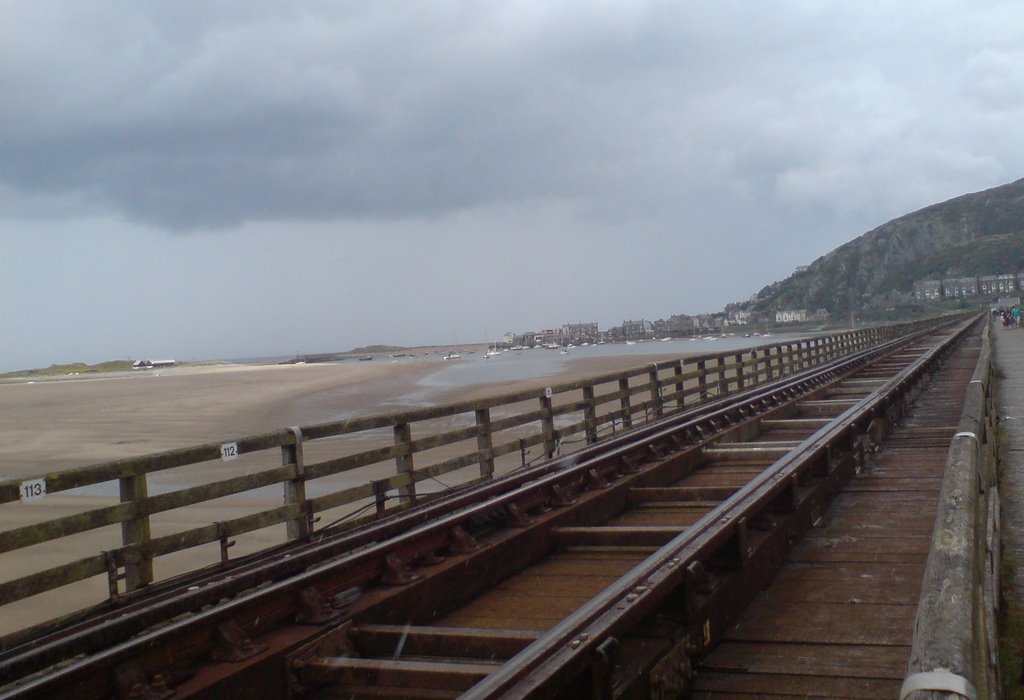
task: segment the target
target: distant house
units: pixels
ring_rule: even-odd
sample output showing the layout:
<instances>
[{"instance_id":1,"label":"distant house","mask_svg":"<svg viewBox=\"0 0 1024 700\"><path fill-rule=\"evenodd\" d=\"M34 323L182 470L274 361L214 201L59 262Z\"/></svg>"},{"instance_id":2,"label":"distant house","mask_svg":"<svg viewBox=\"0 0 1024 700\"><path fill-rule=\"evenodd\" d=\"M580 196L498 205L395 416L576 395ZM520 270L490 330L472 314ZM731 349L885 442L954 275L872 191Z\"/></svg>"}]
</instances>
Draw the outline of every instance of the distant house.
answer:
<instances>
[{"instance_id":1,"label":"distant house","mask_svg":"<svg viewBox=\"0 0 1024 700\"><path fill-rule=\"evenodd\" d=\"M747 310L737 310L729 313L728 321L732 324L741 325L750 324L752 317L752 313Z\"/></svg>"},{"instance_id":2,"label":"distant house","mask_svg":"<svg viewBox=\"0 0 1024 700\"><path fill-rule=\"evenodd\" d=\"M913 294L915 299L932 301L941 299L943 295L942 282L938 280L924 280L919 281L914 284Z\"/></svg>"},{"instance_id":3,"label":"distant house","mask_svg":"<svg viewBox=\"0 0 1024 700\"><path fill-rule=\"evenodd\" d=\"M983 275L978 278L978 290L979 294L987 296L998 294L998 275Z\"/></svg>"},{"instance_id":4,"label":"distant house","mask_svg":"<svg viewBox=\"0 0 1024 700\"><path fill-rule=\"evenodd\" d=\"M134 362L132 368L135 369L156 369L174 367L176 363L174 360L138 360Z\"/></svg>"},{"instance_id":5,"label":"distant house","mask_svg":"<svg viewBox=\"0 0 1024 700\"><path fill-rule=\"evenodd\" d=\"M648 337L652 332L652 324L644 319L639 320L624 320L621 327L623 338L627 340L640 339Z\"/></svg>"},{"instance_id":6,"label":"distant house","mask_svg":"<svg viewBox=\"0 0 1024 700\"><path fill-rule=\"evenodd\" d=\"M1006 294L1014 292L1019 289L1017 274L1005 273L997 275L997 292L1001 294Z\"/></svg>"},{"instance_id":7,"label":"distant house","mask_svg":"<svg viewBox=\"0 0 1024 700\"><path fill-rule=\"evenodd\" d=\"M563 337L567 338L571 342L596 342L600 336L597 322L587 322L583 323L574 323L564 324L561 329Z\"/></svg>"},{"instance_id":8,"label":"distant house","mask_svg":"<svg viewBox=\"0 0 1024 700\"><path fill-rule=\"evenodd\" d=\"M776 323L782 323L803 322L807 321L811 314L807 309L788 309L786 310L780 310L776 312Z\"/></svg>"},{"instance_id":9,"label":"distant house","mask_svg":"<svg viewBox=\"0 0 1024 700\"><path fill-rule=\"evenodd\" d=\"M962 278L948 278L942 280L943 293L945 298L964 298L978 296L978 279L973 277L964 277Z\"/></svg>"},{"instance_id":10,"label":"distant house","mask_svg":"<svg viewBox=\"0 0 1024 700\"><path fill-rule=\"evenodd\" d=\"M681 314L674 314L668 319L667 323L668 331L674 334L692 334L695 329L695 319L689 315Z\"/></svg>"}]
</instances>

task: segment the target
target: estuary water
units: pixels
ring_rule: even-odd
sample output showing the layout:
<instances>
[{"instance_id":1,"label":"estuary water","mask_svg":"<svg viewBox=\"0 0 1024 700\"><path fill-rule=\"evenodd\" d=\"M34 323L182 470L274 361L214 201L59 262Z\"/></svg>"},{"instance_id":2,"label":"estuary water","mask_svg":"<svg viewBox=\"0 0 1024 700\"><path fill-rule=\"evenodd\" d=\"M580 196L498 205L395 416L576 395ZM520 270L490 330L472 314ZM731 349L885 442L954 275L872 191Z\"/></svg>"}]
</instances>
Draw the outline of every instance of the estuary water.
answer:
<instances>
[{"instance_id":1,"label":"estuary water","mask_svg":"<svg viewBox=\"0 0 1024 700\"><path fill-rule=\"evenodd\" d=\"M573 347L564 355L558 350L541 348L505 352L486 358L483 353L464 355L459 359L445 361L443 367L420 380L418 386L425 390L452 389L487 383L513 381L557 375L565 372L569 361L574 359L603 357L665 355L695 355L712 354L787 341L801 336L772 336L738 336L639 342L635 344L615 343Z\"/></svg>"}]
</instances>

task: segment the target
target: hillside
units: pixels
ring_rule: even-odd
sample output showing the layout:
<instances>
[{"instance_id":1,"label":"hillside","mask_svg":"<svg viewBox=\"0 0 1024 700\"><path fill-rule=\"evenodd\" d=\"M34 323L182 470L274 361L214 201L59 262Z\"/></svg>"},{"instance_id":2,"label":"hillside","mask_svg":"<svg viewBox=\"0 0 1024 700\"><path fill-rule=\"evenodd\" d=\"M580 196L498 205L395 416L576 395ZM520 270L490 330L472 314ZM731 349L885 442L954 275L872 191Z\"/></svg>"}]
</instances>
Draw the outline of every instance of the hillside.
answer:
<instances>
[{"instance_id":1,"label":"hillside","mask_svg":"<svg viewBox=\"0 0 1024 700\"><path fill-rule=\"evenodd\" d=\"M843 314L869 307L906 302L916 280L1024 271L1024 178L1015 182L932 205L885 223L813 262L807 269L761 290L754 301L747 305L754 312L768 313L787 308L827 309L834 314Z\"/></svg>"}]
</instances>

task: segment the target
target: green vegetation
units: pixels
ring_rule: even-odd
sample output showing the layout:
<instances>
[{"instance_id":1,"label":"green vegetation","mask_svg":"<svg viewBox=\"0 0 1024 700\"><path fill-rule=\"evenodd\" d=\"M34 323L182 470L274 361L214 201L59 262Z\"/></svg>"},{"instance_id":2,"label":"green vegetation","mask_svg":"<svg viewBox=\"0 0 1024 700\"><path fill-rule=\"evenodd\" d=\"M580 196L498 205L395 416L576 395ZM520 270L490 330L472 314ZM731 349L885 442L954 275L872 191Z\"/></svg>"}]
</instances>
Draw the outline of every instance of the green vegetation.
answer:
<instances>
[{"instance_id":1,"label":"green vegetation","mask_svg":"<svg viewBox=\"0 0 1024 700\"><path fill-rule=\"evenodd\" d=\"M899 309L911 310L922 305L912 296L913 284L918 281L1024 272L1024 183L1023 179L996 188L966 195L924 208L888 222L839 247L788 278L768 286L759 292L755 301L743 304L748 310L770 317L778 309L827 309L835 316Z\"/></svg>"},{"instance_id":2,"label":"green vegetation","mask_svg":"<svg viewBox=\"0 0 1024 700\"><path fill-rule=\"evenodd\" d=\"M90 365L81 362L66 364L53 364L46 368L23 370L5 373L0 373L0 379L22 378L29 377L48 377L90 373L104 373L108 372L132 370L132 360L112 360L96 364Z\"/></svg>"},{"instance_id":3,"label":"green vegetation","mask_svg":"<svg viewBox=\"0 0 1024 700\"><path fill-rule=\"evenodd\" d=\"M380 353L402 351L409 349L403 346L379 345L371 345L354 348L347 353L350 354L359 354Z\"/></svg>"}]
</instances>

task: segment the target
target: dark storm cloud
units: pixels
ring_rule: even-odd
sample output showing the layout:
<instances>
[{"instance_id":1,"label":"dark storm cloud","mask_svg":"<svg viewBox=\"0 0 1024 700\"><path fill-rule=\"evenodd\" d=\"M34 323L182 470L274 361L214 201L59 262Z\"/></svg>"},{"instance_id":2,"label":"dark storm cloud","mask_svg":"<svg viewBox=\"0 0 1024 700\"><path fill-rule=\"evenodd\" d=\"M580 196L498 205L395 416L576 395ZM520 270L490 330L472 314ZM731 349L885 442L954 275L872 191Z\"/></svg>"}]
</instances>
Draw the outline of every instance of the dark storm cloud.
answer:
<instances>
[{"instance_id":1,"label":"dark storm cloud","mask_svg":"<svg viewBox=\"0 0 1024 700\"><path fill-rule=\"evenodd\" d=\"M254 220L361 218L390 219L441 215L476 206L535 201L572 201L602 217L669 216L694 204L729 207L737 196L772 206L816 207L841 195L849 209L894 212L918 192L1017 175L1011 166L990 157L991 144L962 143L962 128L981 112L995 108L1018 117L1022 56L1008 49L1019 37L1012 4L989 4L970 12L967 4L941 2L949 18L901 3L879 3L865 9L841 3L717 3L712 7L656 2L547 3L505 2L239 3L72 3L55 1L5 6L0 34L0 186L30 198L49 197L172 229L224 227ZM898 184L917 171L916 185Z\"/></svg>"}]
</instances>

